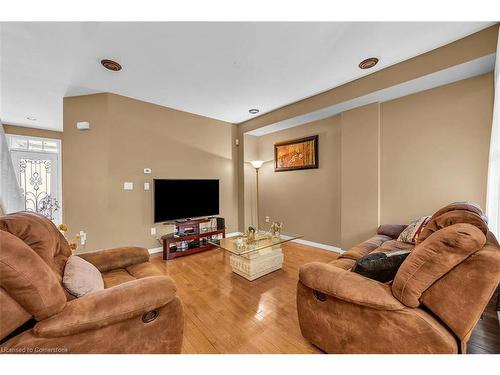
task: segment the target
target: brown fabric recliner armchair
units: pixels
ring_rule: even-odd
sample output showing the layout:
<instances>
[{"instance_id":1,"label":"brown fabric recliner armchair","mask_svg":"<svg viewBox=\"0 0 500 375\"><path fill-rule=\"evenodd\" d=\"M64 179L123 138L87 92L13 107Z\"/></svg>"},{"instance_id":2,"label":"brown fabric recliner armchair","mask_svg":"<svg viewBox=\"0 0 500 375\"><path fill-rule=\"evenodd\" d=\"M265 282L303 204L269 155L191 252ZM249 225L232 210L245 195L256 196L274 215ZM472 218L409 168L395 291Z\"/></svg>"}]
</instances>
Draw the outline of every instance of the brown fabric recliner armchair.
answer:
<instances>
[{"instance_id":1,"label":"brown fabric recliner armchair","mask_svg":"<svg viewBox=\"0 0 500 375\"><path fill-rule=\"evenodd\" d=\"M348 250L333 262L327 264L315 262L304 265L300 270L297 295L297 305L300 326L303 336L316 346L329 353L464 353L472 331L493 294L500 280L500 246L482 218L482 211L472 204L456 203L445 207L434 214L418 238L416 246L402 243L395 240L405 227L401 225L385 225L380 227L376 236ZM410 253L399 269L392 283L386 285L349 271L355 262L367 253L410 248Z\"/></svg>"},{"instance_id":2,"label":"brown fabric recliner armchair","mask_svg":"<svg viewBox=\"0 0 500 375\"><path fill-rule=\"evenodd\" d=\"M176 353L181 352L183 329L183 309L173 281L158 270L149 260L149 252L145 248L127 247L82 254L80 256L96 266L102 273L105 289L76 299L67 293L62 285L62 276L66 262L71 253L68 243L53 223L43 216L28 212L21 212L0 217L0 340L0 352L7 353Z\"/></svg>"}]
</instances>

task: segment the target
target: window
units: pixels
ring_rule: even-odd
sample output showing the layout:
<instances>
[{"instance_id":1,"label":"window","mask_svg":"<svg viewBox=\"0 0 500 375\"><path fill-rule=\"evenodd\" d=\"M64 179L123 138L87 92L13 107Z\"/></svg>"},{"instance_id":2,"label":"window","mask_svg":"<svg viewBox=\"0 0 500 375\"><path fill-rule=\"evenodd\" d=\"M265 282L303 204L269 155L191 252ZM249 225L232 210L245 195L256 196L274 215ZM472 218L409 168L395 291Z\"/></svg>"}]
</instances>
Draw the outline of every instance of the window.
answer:
<instances>
[{"instance_id":1,"label":"window","mask_svg":"<svg viewBox=\"0 0 500 375\"><path fill-rule=\"evenodd\" d=\"M25 210L39 213L54 221L56 224L60 224L62 220L62 214L61 165L60 161L61 141L57 139L52 139L14 135L7 135L7 138L17 180L22 191L24 200Z\"/></svg>"}]
</instances>

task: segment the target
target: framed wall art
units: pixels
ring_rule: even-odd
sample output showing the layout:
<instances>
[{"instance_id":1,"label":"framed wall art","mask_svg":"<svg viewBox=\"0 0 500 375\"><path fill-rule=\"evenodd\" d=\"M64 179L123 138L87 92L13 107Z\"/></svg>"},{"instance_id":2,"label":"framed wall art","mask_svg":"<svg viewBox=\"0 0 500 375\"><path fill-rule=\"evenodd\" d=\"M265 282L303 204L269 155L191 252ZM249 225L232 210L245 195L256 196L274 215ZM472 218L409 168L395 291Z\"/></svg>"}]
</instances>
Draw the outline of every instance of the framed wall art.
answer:
<instances>
[{"instance_id":1,"label":"framed wall art","mask_svg":"<svg viewBox=\"0 0 500 375\"><path fill-rule=\"evenodd\" d=\"M276 143L274 146L275 172L297 170L319 168L318 151L318 135L292 140Z\"/></svg>"}]
</instances>

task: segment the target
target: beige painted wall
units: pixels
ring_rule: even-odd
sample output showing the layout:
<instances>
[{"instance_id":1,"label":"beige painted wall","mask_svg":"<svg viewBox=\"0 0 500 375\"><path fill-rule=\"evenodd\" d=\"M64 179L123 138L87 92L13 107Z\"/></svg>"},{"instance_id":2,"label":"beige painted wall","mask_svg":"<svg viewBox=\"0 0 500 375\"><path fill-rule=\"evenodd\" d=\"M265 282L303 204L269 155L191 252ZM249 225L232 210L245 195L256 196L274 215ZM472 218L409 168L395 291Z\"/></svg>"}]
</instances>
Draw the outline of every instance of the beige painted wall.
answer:
<instances>
[{"instance_id":1,"label":"beige painted wall","mask_svg":"<svg viewBox=\"0 0 500 375\"><path fill-rule=\"evenodd\" d=\"M380 223L406 223L414 217L432 213L441 207L453 201L469 199L485 205L486 179L493 104L493 77L490 73L380 104L376 103L351 110L330 118L263 136L258 138L258 156L266 161L260 172L260 219L269 214L272 220L284 220L286 231L304 234L305 239L346 249L372 235ZM273 169L273 146L275 142L319 133L320 169L275 173Z\"/></svg>"},{"instance_id":2,"label":"beige painted wall","mask_svg":"<svg viewBox=\"0 0 500 375\"><path fill-rule=\"evenodd\" d=\"M85 230L88 234L87 250L96 250L102 247L115 246L110 243L120 238L117 228L121 224L114 221L114 216L109 211L108 197L109 183L108 175L109 153L108 145L111 141L109 135L112 131L109 119L108 94L99 94L86 96L65 98L63 105L63 140L62 144L63 188L63 217L65 222L69 227L69 238L73 238L78 231ZM90 122L92 129L88 131L78 131L75 124L79 121L86 121Z\"/></svg>"},{"instance_id":3,"label":"beige painted wall","mask_svg":"<svg viewBox=\"0 0 500 375\"><path fill-rule=\"evenodd\" d=\"M379 173L379 104L375 103L348 111L341 114L341 146L342 150L341 159L341 187L341 248L346 249L365 240L373 234L378 226L379 216L378 198L379 194L379 183L378 179Z\"/></svg>"},{"instance_id":4,"label":"beige painted wall","mask_svg":"<svg viewBox=\"0 0 500 375\"><path fill-rule=\"evenodd\" d=\"M88 242L85 251L124 245L137 245L151 248L161 246L150 234L150 229L153 225L152 200L152 191L143 191L143 183L156 178L220 178L220 215L226 218L228 232L235 231L237 227L237 199L236 152L233 140L236 134L231 124L112 94L97 94L64 99L63 174L63 205L65 221L73 232L83 230L88 233ZM77 121L89 121L92 128L88 131L77 131L75 125ZM134 191L123 191L123 184L126 180L134 183ZM145 175L142 170L147 167L152 169L152 175Z\"/></svg>"},{"instance_id":5,"label":"beige painted wall","mask_svg":"<svg viewBox=\"0 0 500 375\"><path fill-rule=\"evenodd\" d=\"M304 239L336 246L340 246L340 210L341 206L340 197L340 167L340 144L341 140L340 127L340 116L335 116L302 126L259 137L259 158L266 161L259 173L259 219L262 227L265 221L265 216L269 216L271 221L284 221L284 233L305 235ZM274 143L291 139L299 138L319 134L319 168L295 171L275 172L273 161Z\"/></svg>"},{"instance_id":6,"label":"beige painted wall","mask_svg":"<svg viewBox=\"0 0 500 375\"><path fill-rule=\"evenodd\" d=\"M485 208L489 146L492 121L493 95L493 77L490 73L381 104L381 222L386 223L394 223L407 222L413 218L432 213L437 209L450 202L461 200L473 200Z\"/></svg>"},{"instance_id":7,"label":"beige painted wall","mask_svg":"<svg viewBox=\"0 0 500 375\"><path fill-rule=\"evenodd\" d=\"M261 127L323 108L404 82L491 54L496 52L498 37L498 23L488 28L446 45L370 74L327 91L285 106L238 124L237 132L240 140L244 138L244 133ZM243 188L244 184L243 143L239 150L238 180L239 194L238 202L240 223L244 222L245 206Z\"/></svg>"},{"instance_id":8,"label":"beige painted wall","mask_svg":"<svg viewBox=\"0 0 500 375\"><path fill-rule=\"evenodd\" d=\"M244 228L248 228L250 226L257 226L257 211L256 172L254 167L250 163L250 161L257 160L259 159L258 148L258 137L248 135L244 135L244 142L244 183L245 210L244 217Z\"/></svg>"},{"instance_id":9,"label":"beige painted wall","mask_svg":"<svg viewBox=\"0 0 500 375\"><path fill-rule=\"evenodd\" d=\"M27 127L13 125L3 124L6 135L7 134L21 135L45 138L62 139L63 133L58 131L54 131L35 128L31 128Z\"/></svg>"}]
</instances>

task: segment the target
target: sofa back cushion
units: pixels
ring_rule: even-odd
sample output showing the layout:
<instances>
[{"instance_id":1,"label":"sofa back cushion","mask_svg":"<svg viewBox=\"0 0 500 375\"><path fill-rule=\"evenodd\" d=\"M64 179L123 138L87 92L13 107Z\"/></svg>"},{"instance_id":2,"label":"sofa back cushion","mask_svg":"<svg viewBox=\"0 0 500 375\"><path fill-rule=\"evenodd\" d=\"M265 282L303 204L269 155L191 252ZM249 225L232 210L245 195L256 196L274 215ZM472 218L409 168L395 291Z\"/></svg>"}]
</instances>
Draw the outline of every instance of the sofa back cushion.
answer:
<instances>
[{"instance_id":1,"label":"sofa back cushion","mask_svg":"<svg viewBox=\"0 0 500 375\"><path fill-rule=\"evenodd\" d=\"M500 280L500 248L491 231L487 237L487 243L481 250L475 253L438 280L423 293L420 299L423 304L443 321L456 335L463 342L467 340L493 294Z\"/></svg>"},{"instance_id":2,"label":"sofa back cushion","mask_svg":"<svg viewBox=\"0 0 500 375\"><path fill-rule=\"evenodd\" d=\"M430 216L425 216L412 220L410 223L400 234L397 239L398 241L411 244L415 244L418 237L430 218Z\"/></svg>"},{"instance_id":3,"label":"sofa back cushion","mask_svg":"<svg viewBox=\"0 0 500 375\"><path fill-rule=\"evenodd\" d=\"M19 212L0 217L0 229L10 233L21 240L35 252L54 272L57 279L61 282L64 269L67 259L72 253L68 243L64 237L54 224L47 218L34 212Z\"/></svg>"},{"instance_id":4,"label":"sofa back cushion","mask_svg":"<svg viewBox=\"0 0 500 375\"><path fill-rule=\"evenodd\" d=\"M373 251L381 246L385 242L391 240L391 237L385 235L377 234L369 239L350 248L339 256L339 259L350 259L354 261L353 264L364 256L369 254Z\"/></svg>"},{"instance_id":5,"label":"sofa back cushion","mask_svg":"<svg viewBox=\"0 0 500 375\"><path fill-rule=\"evenodd\" d=\"M14 299L2 288L0 288L0 340L2 340L16 329L31 319L33 316L29 313Z\"/></svg>"},{"instance_id":6,"label":"sofa back cushion","mask_svg":"<svg viewBox=\"0 0 500 375\"><path fill-rule=\"evenodd\" d=\"M383 235L393 238L391 239L396 239L407 227L407 225L397 224L383 224L379 226L377 230L377 234L382 235Z\"/></svg>"},{"instance_id":7,"label":"sofa back cushion","mask_svg":"<svg viewBox=\"0 0 500 375\"><path fill-rule=\"evenodd\" d=\"M472 202L456 202L446 206L437 211L430 219L425 226L416 240L417 244L421 243L433 233L445 227L459 223L468 223L475 226L481 230L485 236L488 232L488 227L483 212L479 206Z\"/></svg>"},{"instance_id":8,"label":"sofa back cushion","mask_svg":"<svg viewBox=\"0 0 500 375\"><path fill-rule=\"evenodd\" d=\"M7 231L0 230L0 287L6 291L9 296L13 299L37 320L43 320L57 313L63 309L66 303L66 297L60 282L55 273L43 259L29 246L20 239Z\"/></svg>"},{"instance_id":9,"label":"sofa back cushion","mask_svg":"<svg viewBox=\"0 0 500 375\"><path fill-rule=\"evenodd\" d=\"M395 277L392 287L393 295L404 304L410 307L418 307L420 303L420 297L430 286L452 269L484 246L486 238L481 230L470 224L459 223L444 228L431 234L426 240L416 246L400 267Z\"/></svg>"}]
</instances>

